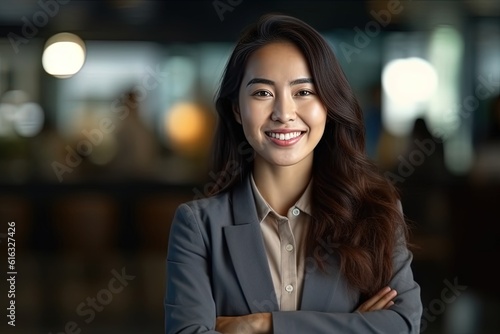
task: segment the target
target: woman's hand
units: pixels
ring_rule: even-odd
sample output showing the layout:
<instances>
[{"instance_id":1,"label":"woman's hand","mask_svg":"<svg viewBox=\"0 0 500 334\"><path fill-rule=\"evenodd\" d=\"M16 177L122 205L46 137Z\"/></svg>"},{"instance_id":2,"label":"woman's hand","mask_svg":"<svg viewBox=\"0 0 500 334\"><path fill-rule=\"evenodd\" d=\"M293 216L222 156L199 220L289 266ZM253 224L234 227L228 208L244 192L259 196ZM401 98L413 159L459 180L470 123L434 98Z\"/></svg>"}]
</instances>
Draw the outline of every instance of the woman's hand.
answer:
<instances>
[{"instance_id":1,"label":"woman's hand","mask_svg":"<svg viewBox=\"0 0 500 334\"><path fill-rule=\"evenodd\" d=\"M243 316L230 316L232 317L221 316L216 318L216 326L215 330L222 333L227 334L272 334L272 317L271 313L257 313Z\"/></svg>"},{"instance_id":2,"label":"woman's hand","mask_svg":"<svg viewBox=\"0 0 500 334\"><path fill-rule=\"evenodd\" d=\"M375 311L378 310L387 309L393 305L394 305L393 299L395 298L397 294L396 290L394 290L389 287L385 287L372 297L359 306L356 311L363 312Z\"/></svg>"}]
</instances>

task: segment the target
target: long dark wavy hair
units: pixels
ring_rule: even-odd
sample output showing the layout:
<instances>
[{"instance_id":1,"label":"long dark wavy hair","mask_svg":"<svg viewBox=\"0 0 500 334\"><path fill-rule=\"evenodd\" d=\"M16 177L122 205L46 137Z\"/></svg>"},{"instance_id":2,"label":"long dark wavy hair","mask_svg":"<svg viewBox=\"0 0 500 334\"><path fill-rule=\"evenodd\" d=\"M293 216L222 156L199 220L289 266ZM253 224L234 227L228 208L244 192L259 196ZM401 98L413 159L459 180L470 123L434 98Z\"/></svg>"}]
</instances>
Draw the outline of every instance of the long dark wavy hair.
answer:
<instances>
[{"instance_id":1,"label":"long dark wavy hair","mask_svg":"<svg viewBox=\"0 0 500 334\"><path fill-rule=\"evenodd\" d=\"M253 150L246 140L241 125L234 119L233 108L238 107L238 92L249 56L264 45L275 42L290 42L297 46L305 56L319 97L327 108L327 120L324 134L314 151L313 170L313 194L311 200L313 222L308 232L307 255L313 257L321 270L326 271L327 254L338 254L341 271L353 289L369 296L388 284L393 272L392 257L398 241L406 241L408 234L406 223L399 207L399 195L397 189L385 178L368 158L365 152L364 124L360 106L331 48L322 36L308 24L296 18L279 14L266 14L243 32L227 63L215 101L218 115L218 123L214 140L213 161L213 170L218 172L218 180L211 194L216 194L230 190L248 175L252 168ZM325 245L335 245L334 249L325 249Z\"/></svg>"}]
</instances>

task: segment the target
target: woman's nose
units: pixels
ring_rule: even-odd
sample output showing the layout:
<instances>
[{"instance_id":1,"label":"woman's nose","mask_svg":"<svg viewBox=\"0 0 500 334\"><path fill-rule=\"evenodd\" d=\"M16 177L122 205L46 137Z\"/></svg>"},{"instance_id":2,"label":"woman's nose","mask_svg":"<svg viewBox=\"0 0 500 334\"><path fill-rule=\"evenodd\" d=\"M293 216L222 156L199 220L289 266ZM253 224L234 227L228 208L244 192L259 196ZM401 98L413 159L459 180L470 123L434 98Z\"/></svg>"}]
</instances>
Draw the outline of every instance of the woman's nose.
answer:
<instances>
[{"instance_id":1,"label":"woman's nose","mask_svg":"<svg viewBox=\"0 0 500 334\"><path fill-rule=\"evenodd\" d=\"M294 121L296 117L296 106L294 101L292 97L280 97L275 99L275 103L273 107L273 111L270 118L274 121L278 121L282 123L285 123L290 121Z\"/></svg>"}]
</instances>

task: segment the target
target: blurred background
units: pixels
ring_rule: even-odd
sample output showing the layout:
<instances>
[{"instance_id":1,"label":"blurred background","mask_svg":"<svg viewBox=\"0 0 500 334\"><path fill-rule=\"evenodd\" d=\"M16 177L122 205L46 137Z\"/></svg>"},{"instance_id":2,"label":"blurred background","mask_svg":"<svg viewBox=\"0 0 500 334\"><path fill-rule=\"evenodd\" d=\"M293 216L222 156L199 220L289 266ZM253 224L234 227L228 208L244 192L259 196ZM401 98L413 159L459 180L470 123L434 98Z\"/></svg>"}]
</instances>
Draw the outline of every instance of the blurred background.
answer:
<instances>
[{"instance_id":1,"label":"blurred background","mask_svg":"<svg viewBox=\"0 0 500 334\"><path fill-rule=\"evenodd\" d=\"M216 119L212 100L225 63L241 29L270 10L300 17L324 34L334 49L366 114L367 152L401 191L404 210L412 227L415 278L421 284L424 313L421 332L454 334L499 333L500 290L493 270L500 254L500 0L452 1L277 1L224 0L176 1L116 0L91 1L65 0L1 0L0 5L0 243L2 272L7 272L8 222L15 222L16 327L10 327L4 313L8 306L6 274L1 278L2 333L98 333L162 333L167 238L173 212L181 202L205 196L216 171L210 171L208 165L210 143Z\"/></svg>"}]
</instances>

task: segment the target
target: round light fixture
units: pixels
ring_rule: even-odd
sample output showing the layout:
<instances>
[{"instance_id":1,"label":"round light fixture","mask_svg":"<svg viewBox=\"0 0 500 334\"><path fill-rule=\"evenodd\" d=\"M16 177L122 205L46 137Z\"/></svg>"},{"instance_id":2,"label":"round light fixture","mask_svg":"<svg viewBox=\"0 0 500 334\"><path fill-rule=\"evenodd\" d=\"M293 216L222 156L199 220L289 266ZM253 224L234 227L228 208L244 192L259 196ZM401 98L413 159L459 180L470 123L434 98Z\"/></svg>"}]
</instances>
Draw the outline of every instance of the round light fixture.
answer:
<instances>
[{"instance_id":1,"label":"round light fixture","mask_svg":"<svg viewBox=\"0 0 500 334\"><path fill-rule=\"evenodd\" d=\"M47 40L42 57L42 65L46 72L58 78L69 78L78 72L82 67L85 61L86 51L85 45L82 39L75 34L67 33L60 33L53 36Z\"/></svg>"}]
</instances>

